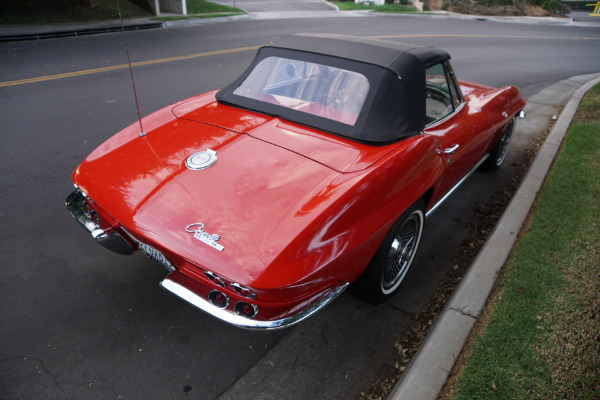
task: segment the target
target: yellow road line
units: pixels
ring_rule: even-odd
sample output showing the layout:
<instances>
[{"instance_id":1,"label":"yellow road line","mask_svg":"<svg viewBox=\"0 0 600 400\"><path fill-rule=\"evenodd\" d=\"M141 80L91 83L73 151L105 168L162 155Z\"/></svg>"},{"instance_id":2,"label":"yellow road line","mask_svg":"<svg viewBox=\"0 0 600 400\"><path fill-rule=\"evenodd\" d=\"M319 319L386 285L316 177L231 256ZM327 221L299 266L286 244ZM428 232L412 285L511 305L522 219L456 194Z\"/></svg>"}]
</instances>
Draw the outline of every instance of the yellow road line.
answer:
<instances>
[{"instance_id":1,"label":"yellow road line","mask_svg":"<svg viewBox=\"0 0 600 400\"><path fill-rule=\"evenodd\" d=\"M469 38L495 38L518 39L539 39L562 40L600 40L600 37L557 37L535 36L486 35L447 34L415 34L411 35L393 35L369 36L375 39L408 38L414 38L425 37L429 38L436 37ZM86 70L76 71L68 73L45 76L12 81L0 82L0 87L12 86L53 80L98 73L128 68L128 64L122 64L113 66ZM240 48L221 50L194 54L132 63L132 67L156 64L208 56L254 50L258 49L260 45Z\"/></svg>"},{"instance_id":2,"label":"yellow road line","mask_svg":"<svg viewBox=\"0 0 600 400\"><path fill-rule=\"evenodd\" d=\"M45 76L5 82L0 82L0 87L12 86L17 85L53 80L98 73L122 69L128 68L129 64L123 64L119 65L111 66L100 68L77 71L68 73ZM258 49L261 46L250 46L241 48L221 50L194 54L167 58L131 63L132 67L142 66L162 63L183 60L215 55L254 50Z\"/></svg>"}]
</instances>

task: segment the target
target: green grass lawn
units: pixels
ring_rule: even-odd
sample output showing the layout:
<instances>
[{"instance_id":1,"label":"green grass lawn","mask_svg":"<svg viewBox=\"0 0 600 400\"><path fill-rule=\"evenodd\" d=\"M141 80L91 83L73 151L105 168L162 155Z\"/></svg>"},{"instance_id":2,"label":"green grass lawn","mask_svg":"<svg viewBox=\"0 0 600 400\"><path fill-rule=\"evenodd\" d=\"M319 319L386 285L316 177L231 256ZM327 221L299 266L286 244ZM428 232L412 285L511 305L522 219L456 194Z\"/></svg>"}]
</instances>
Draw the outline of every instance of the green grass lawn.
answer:
<instances>
[{"instance_id":1,"label":"green grass lawn","mask_svg":"<svg viewBox=\"0 0 600 400\"><path fill-rule=\"evenodd\" d=\"M175 16L153 17L149 19L156 21L174 21L178 20L197 19L211 18L224 17L239 15L244 14L243 12L238 12L234 13L215 13L193 14L189 14L185 16Z\"/></svg>"},{"instance_id":2,"label":"green grass lawn","mask_svg":"<svg viewBox=\"0 0 600 400\"><path fill-rule=\"evenodd\" d=\"M458 364L462 366L443 393L443 400L475 399L600 399L600 103L600 84L586 94L559 153L533 208L530 219L508 261L498 290L491 301L478 332L466 349Z\"/></svg>"},{"instance_id":3,"label":"green grass lawn","mask_svg":"<svg viewBox=\"0 0 600 400\"><path fill-rule=\"evenodd\" d=\"M116 0L107 0L99 1L96 7L91 7L82 1L78 2L71 0L0 0L0 24L43 24L94 21L120 19ZM225 16L221 14L210 15L212 13L228 13L225 15L233 15L244 12L243 10L214 3L203 0L187 0L187 14L210 14L208 15L191 15L192 18ZM119 6L123 18L144 18L153 16L143 0L119 0ZM180 19L180 16L173 19Z\"/></svg>"},{"instance_id":4,"label":"green grass lawn","mask_svg":"<svg viewBox=\"0 0 600 400\"><path fill-rule=\"evenodd\" d=\"M365 3L343 2L332 2L332 4L335 4L339 9L344 11L349 10L373 10L377 12L397 13L404 12L414 12L418 11L415 7L407 5L401 4L395 4L373 5Z\"/></svg>"},{"instance_id":5,"label":"green grass lawn","mask_svg":"<svg viewBox=\"0 0 600 400\"><path fill-rule=\"evenodd\" d=\"M218 4L203 0L187 0L187 12L190 14L213 13L227 13L244 12L240 9Z\"/></svg>"}]
</instances>

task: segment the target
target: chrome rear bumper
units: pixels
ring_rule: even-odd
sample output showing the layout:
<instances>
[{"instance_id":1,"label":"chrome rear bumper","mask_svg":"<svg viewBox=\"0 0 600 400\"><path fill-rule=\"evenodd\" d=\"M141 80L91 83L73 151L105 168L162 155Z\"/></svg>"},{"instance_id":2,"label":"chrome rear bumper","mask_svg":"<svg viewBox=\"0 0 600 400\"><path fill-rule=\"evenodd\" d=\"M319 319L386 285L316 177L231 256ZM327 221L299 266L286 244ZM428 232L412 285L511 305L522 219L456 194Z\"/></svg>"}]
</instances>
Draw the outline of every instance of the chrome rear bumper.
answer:
<instances>
[{"instance_id":1,"label":"chrome rear bumper","mask_svg":"<svg viewBox=\"0 0 600 400\"><path fill-rule=\"evenodd\" d=\"M340 285L328 288L318 300L295 314L289 317L277 320L263 320L252 318L246 318L224 309L218 308L186 286L178 281L182 273L179 271L174 271L161 282L162 286L174 294L211 315L223 321L242 328L253 330L271 330L287 328L300 322L309 317L324 307L336 298L348 285L348 283L340 283Z\"/></svg>"},{"instance_id":2,"label":"chrome rear bumper","mask_svg":"<svg viewBox=\"0 0 600 400\"><path fill-rule=\"evenodd\" d=\"M110 250L120 254L128 255L133 253L133 247L115 228L107 230L103 229L90 219L83 211L83 205L86 200L86 197L81 190L77 189L67 197L65 204L70 213L80 225L84 227L98 243Z\"/></svg>"}]
</instances>

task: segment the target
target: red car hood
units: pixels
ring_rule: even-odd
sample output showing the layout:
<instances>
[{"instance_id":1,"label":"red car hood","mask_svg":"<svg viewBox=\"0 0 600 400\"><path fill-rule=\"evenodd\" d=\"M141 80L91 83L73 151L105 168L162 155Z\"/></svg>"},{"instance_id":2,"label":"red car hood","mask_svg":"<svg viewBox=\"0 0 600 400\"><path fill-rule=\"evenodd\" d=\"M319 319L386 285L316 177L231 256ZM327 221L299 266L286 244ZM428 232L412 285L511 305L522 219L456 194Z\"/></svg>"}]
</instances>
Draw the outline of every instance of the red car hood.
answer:
<instances>
[{"instance_id":1,"label":"red car hood","mask_svg":"<svg viewBox=\"0 0 600 400\"><path fill-rule=\"evenodd\" d=\"M175 118L163 110L143 121L150 128L145 136L139 136L133 125L110 139L88 156L73 174L73 180L94 202L132 232L142 236L190 261L243 284L252 284L264 287L277 284L264 274L268 266L318 218L356 174L340 174L336 169L355 171L367 167L390 151L390 147L351 146L339 140L269 118L209 102L202 107L212 107L213 116L228 111L230 115L228 129L194 121L193 115L180 114L180 118ZM209 168L197 170L186 169L185 161L190 155L207 149L217 151L217 162ZM195 237L194 232L199 228L216 243L223 247L222 251ZM288 273L287 279L306 276L307 270ZM307 241L314 236L314 232L307 235ZM179 106L172 111L177 116Z\"/></svg>"}]
</instances>

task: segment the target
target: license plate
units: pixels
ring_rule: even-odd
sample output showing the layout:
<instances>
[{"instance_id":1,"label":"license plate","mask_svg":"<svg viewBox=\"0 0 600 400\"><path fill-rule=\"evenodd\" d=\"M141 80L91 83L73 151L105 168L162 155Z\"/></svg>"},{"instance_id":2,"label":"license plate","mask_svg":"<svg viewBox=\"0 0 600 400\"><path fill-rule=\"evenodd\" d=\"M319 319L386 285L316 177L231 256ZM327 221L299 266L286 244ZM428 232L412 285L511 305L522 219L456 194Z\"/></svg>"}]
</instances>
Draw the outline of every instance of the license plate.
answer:
<instances>
[{"instance_id":1,"label":"license plate","mask_svg":"<svg viewBox=\"0 0 600 400\"><path fill-rule=\"evenodd\" d=\"M138 241L138 249L141 253L154 260L160 264L164 267L170 272L174 271L176 269L162 253L158 250L146 244L142 243Z\"/></svg>"}]
</instances>

